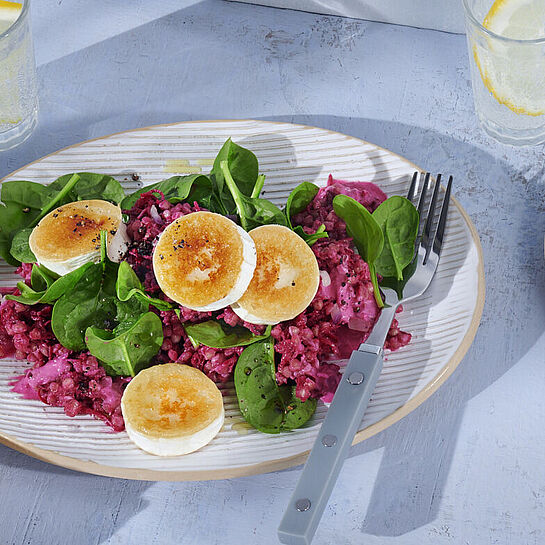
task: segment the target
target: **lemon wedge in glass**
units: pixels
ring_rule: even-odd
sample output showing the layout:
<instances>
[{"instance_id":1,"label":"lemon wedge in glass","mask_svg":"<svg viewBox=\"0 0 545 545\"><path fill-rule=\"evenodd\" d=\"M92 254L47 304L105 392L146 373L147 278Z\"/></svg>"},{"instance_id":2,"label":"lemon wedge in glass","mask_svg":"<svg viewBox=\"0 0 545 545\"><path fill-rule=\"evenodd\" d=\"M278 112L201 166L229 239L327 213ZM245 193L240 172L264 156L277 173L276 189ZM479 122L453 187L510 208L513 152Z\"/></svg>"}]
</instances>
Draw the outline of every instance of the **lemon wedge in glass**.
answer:
<instances>
[{"instance_id":1,"label":"lemon wedge in glass","mask_svg":"<svg viewBox=\"0 0 545 545\"><path fill-rule=\"evenodd\" d=\"M0 0L0 33L5 32L16 20L21 12L22 8L22 4L17 2L13 2L4 0Z\"/></svg>"},{"instance_id":2,"label":"lemon wedge in glass","mask_svg":"<svg viewBox=\"0 0 545 545\"><path fill-rule=\"evenodd\" d=\"M484 84L498 102L504 105L514 112L521 115L537 116L545 114L545 42L541 45L521 42L505 41L488 37L484 43L474 45L473 51L475 60ZM490 9L483 22L484 27L497 35L514 40L533 40L545 38L545 2L541 0L496 0Z\"/></svg>"}]
</instances>

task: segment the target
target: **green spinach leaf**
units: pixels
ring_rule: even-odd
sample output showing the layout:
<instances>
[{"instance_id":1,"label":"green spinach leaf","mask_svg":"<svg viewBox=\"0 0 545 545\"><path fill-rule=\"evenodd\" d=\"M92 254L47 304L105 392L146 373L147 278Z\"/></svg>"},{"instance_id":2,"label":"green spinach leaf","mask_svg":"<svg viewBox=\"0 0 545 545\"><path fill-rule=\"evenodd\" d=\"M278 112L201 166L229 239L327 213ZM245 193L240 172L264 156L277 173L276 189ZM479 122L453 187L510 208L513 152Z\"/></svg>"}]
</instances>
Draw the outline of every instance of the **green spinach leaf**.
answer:
<instances>
[{"instance_id":1,"label":"green spinach leaf","mask_svg":"<svg viewBox=\"0 0 545 545\"><path fill-rule=\"evenodd\" d=\"M20 291L20 295L13 295L9 294L4 297L8 300L13 300L23 304L29 305L33 305L40 302L42 297L45 292L43 291L35 291L22 281L17 283L17 287Z\"/></svg>"},{"instance_id":2,"label":"green spinach leaf","mask_svg":"<svg viewBox=\"0 0 545 545\"><path fill-rule=\"evenodd\" d=\"M227 161L222 161L220 167L223 173L225 183L232 196L235 203L236 211L240 219L241 226L247 231L260 226L270 224L278 224L286 226L287 222L286 217L278 207L271 202L265 199L248 197L240 191L230 172Z\"/></svg>"},{"instance_id":3,"label":"green spinach leaf","mask_svg":"<svg viewBox=\"0 0 545 545\"><path fill-rule=\"evenodd\" d=\"M117 330L113 332L93 326L87 328L85 332L85 341L90 353L100 360L107 373L113 375L135 376L141 370L148 365L159 350L163 342L162 320L153 312L145 312L130 327L121 331Z\"/></svg>"},{"instance_id":4,"label":"green spinach leaf","mask_svg":"<svg viewBox=\"0 0 545 545\"><path fill-rule=\"evenodd\" d=\"M294 227L291 221L291 217L303 211L314 198L319 190L318 186L309 182L303 182L296 187L289 195L285 209L285 213L288 226L306 242L310 247L319 239L328 237L324 223L317 229L315 233L309 234L304 231L303 227L299 225Z\"/></svg>"},{"instance_id":5,"label":"green spinach leaf","mask_svg":"<svg viewBox=\"0 0 545 545\"><path fill-rule=\"evenodd\" d=\"M211 211L220 211L214 189L214 185L207 176L198 174L184 176L175 176L154 184L149 185L142 188L124 198L121 202L121 208L125 210L130 210L139 198L141 194L152 190L161 191L166 199L173 204L184 202L192 204L196 202L201 206Z\"/></svg>"},{"instance_id":6,"label":"green spinach leaf","mask_svg":"<svg viewBox=\"0 0 545 545\"><path fill-rule=\"evenodd\" d=\"M311 246L321 238L328 238L328 234L325 230L325 225L323 224L313 233L309 234L304 231L303 227L299 225L295 226L292 230L297 234L310 246Z\"/></svg>"},{"instance_id":7,"label":"green spinach leaf","mask_svg":"<svg viewBox=\"0 0 545 545\"><path fill-rule=\"evenodd\" d=\"M17 204L37 210L41 210L44 205L52 196L55 190L52 191L48 186L39 183L20 180L22 181L9 181L1 183L1 193L0 191L1 200L5 203L12 203Z\"/></svg>"},{"instance_id":8,"label":"green spinach leaf","mask_svg":"<svg viewBox=\"0 0 545 545\"><path fill-rule=\"evenodd\" d=\"M265 175L261 174L259 175L258 175L256 183L254 187L250 196L252 198L257 198L259 197L264 185L265 179Z\"/></svg>"},{"instance_id":9,"label":"green spinach leaf","mask_svg":"<svg viewBox=\"0 0 545 545\"><path fill-rule=\"evenodd\" d=\"M127 301L134 297L145 304L150 304L160 310L170 310L176 307L175 303L170 303L161 299L154 298L146 294L139 279L128 262L122 261L119 266L116 283L116 294L119 300L123 302Z\"/></svg>"},{"instance_id":10,"label":"green spinach leaf","mask_svg":"<svg viewBox=\"0 0 545 545\"><path fill-rule=\"evenodd\" d=\"M293 189L288 197L285 210L286 217L288 221L288 225L292 228L291 217L303 211L315 197L319 190L318 186L309 182L303 182Z\"/></svg>"},{"instance_id":11,"label":"green spinach leaf","mask_svg":"<svg viewBox=\"0 0 545 545\"><path fill-rule=\"evenodd\" d=\"M382 251L384 244L384 236L380 227L369 211L362 205L354 199L345 195L340 194L334 197L333 202L334 210L338 217L345 221L348 235L352 237L360 255L368 264L374 291L375 300L380 309L384 306L378 284L376 268L376 262Z\"/></svg>"},{"instance_id":12,"label":"green spinach leaf","mask_svg":"<svg viewBox=\"0 0 545 545\"><path fill-rule=\"evenodd\" d=\"M229 138L224 144L216 156L212 169L210 173L210 177L215 186L218 195L225 209L225 214L232 213L236 210L232 196L232 191L229 191L226 185L225 174L221 166L221 162L226 162L227 166L238 192L250 198L258 181L258 162L257 158L251 151L236 144Z\"/></svg>"},{"instance_id":13,"label":"green spinach leaf","mask_svg":"<svg viewBox=\"0 0 545 545\"><path fill-rule=\"evenodd\" d=\"M77 351L85 350L84 332L90 326L113 330L117 323L117 307L115 295L115 271L104 263L97 263L89 267L75 285L57 300L53 308L51 324L53 332L61 344L67 348Z\"/></svg>"},{"instance_id":14,"label":"green spinach leaf","mask_svg":"<svg viewBox=\"0 0 545 545\"><path fill-rule=\"evenodd\" d=\"M278 386L275 375L274 350L273 342L271 338L253 343L244 349L237 362L234 373L234 382L240 410L246 421L262 432L274 434L300 427L314 414L316 407L316 400L312 399L302 402L295 396L295 387L286 385Z\"/></svg>"},{"instance_id":15,"label":"green spinach leaf","mask_svg":"<svg viewBox=\"0 0 545 545\"><path fill-rule=\"evenodd\" d=\"M30 248L29 242L29 238L34 228L24 228L16 233L12 240L10 252L14 258L21 262L30 263L34 263L37 261L35 256Z\"/></svg>"},{"instance_id":16,"label":"green spinach leaf","mask_svg":"<svg viewBox=\"0 0 545 545\"><path fill-rule=\"evenodd\" d=\"M16 189L18 182L6 182L10 186L2 193L9 200L4 205L0 221L0 253L9 264L18 265L21 260L14 255L30 259L32 263L34 257L28 245L28 238L33 228L39 221L43 217L61 201L69 190L77 183L79 176L74 175L67 184L67 188L58 192L47 190L39 197L39 190L30 182L22 181L20 189ZM30 203L22 203L25 188L29 190ZM32 207L37 204L41 197L42 201L40 209ZM17 237L16 244L13 246L13 241ZM23 234L19 235L20 230L24 230Z\"/></svg>"},{"instance_id":17,"label":"green spinach leaf","mask_svg":"<svg viewBox=\"0 0 545 545\"><path fill-rule=\"evenodd\" d=\"M80 200L87 200L94 199L107 200L119 204L125 196L124 190L116 179L108 175L88 172L77 173L78 179L77 183L67 192L63 200L59 205ZM67 174L60 177L51 184L48 188L55 191L62 191L69 183L71 178L75 174Z\"/></svg>"},{"instance_id":18,"label":"green spinach leaf","mask_svg":"<svg viewBox=\"0 0 545 545\"><path fill-rule=\"evenodd\" d=\"M417 262L417 256L403 269L402 279L401 280L396 277L382 277L380 284L381 286L388 287L395 290L399 298L402 298L405 286L416 270Z\"/></svg>"},{"instance_id":19,"label":"green spinach leaf","mask_svg":"<svg viewBox=\"0 0 545 545\"><path fill-rule=\"evenodd\" d=\"M133 298L127 301L121 301L117 298L115 286L117 277L118 265L107 260L106 243L106 231L101 231L101 261L88 267L77 281L55 302L52 313L51 326L54 334L62 345L72 350L83 350L85 346L84 334L87 328L94 326L98 328L113 331L116 327L129 328L138 318L143 313L149 309L149 305L137 299Z\"/></svg>"},{"instance_id":20,"label":"green spinach leaf","mask_svg":"<svg viewBox=\"0 0 545 545\"><path fill-rule=\"evenodd\" d=\"M245 327L239 326L231 327L218 320L210 320L197 324L193 324L187 323L183 326L193 345L202 345L215 348L227 348L248 345L258 341L269 337L272 326L268 326L262 335L255 335Z\"/></svg>"},{"instance_id":21,"label":"green spinach leaf","mask_svg":"<svg viewBox=\"0 0 545 545\"><path fill-rule=\"evenodd\" d=\"M385 277L394 277L399 281L404 279L404 270L412 261L414 254L414 246L418 230L419 220L418 212L412 203L405 198L397 195L389 198L379 205L372 215L382 230L384 237L384 247L376 262L376 272Z\"/></svg>"},{"instance_id":22,"label":"green spinach leaf","mask_svg":"<svg viewBox=\"0 0 545 545\"><path fill-rule=\"evenodd\" d=\"M77 269L74 270L59 278L52 283L46 291L41 301L42 303L51 304L62 296L66 292L72 289L73 287L91 267L92 267L96 264L90 262L84 264Z\"/></svg>"},{"instance_id":23,"label":"green spinach leaf","mask_svg":"<svg viewBox=\"0 0 545 545\"><path fill-rule=\"evenodd\" d=\"M27 286L24 282L18 282L17 286L21 292L21 296L6 295L6 298L17 301L23 304L32 305L38 303L52 304L75 285L91 266L95 265L92 263L86 263L77 269L61 277L54 279L53 275L42 266L34 265L31 274L31 281L32 287Z\"/></svg>"},{"instance_id":24,"label":"green spinach leaf","mask_svg":"<svg viewBox=\"0 0 545 545\"><path fill-rule=\"evenodd\" d=\"M56 273L52 272L42 265L38 265L34 264L31 273L31 285L34 290L39 291L45 290L51 286L60 276Z\"/></svg>"},{"instance_id":25,"label":"green spinach leaf","mask_svg":"<svg viewBox=\"0 0 545 545\"><path fill-rule=\"evenodd\" d=\"M40 213L39 209L35 209L29 208L17 203L10 201L0 206L0 256L8 263L13 266L17 266L21 263L10 254L12 240L18 230L24 228L30 224Z\"/></svg>"},{"instance_id":26,"label":"green spinach leaf","mask_svg":"<svg viewBox=\"0 0 545 545\"><path fill-rule=\"evenodd\" d=\"M56 191L54 191L53 183L49 188L50 190L49 197L42 206L40 214L30 223L29 227L33 227L37 225L41 219L47 215L52 210L58 206L74 201L72 200L69 195L72 190L79 181L80 179L78 174L66 175L68 177L65 184Z\"/></svg>"}]
</instances>

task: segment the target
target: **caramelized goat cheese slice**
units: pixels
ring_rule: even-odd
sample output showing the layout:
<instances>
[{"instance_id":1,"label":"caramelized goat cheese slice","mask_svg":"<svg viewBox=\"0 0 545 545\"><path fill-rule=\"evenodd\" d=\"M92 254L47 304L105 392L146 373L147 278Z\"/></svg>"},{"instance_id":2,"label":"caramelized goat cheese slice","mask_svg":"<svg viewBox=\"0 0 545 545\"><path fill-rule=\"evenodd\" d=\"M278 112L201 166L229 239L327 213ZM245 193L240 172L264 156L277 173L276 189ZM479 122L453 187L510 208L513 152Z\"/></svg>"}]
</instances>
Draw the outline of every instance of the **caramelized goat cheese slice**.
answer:
<instances>
[{"instance_id":1,"label":"caramelized goat cheese slice","mask_svg":"<svg viewBox=\"0 0 545 545\"><path fill-rule=\"evenodd\" d=\"M162 233L154 250L153 259L153 269L159 286L166 295L183 306L198 311L213 311L227 306L239 299L250 283L256 264L256 254L254 242L248 234L231 220L221 215L209 212L199 211L180 217L170 224Z\"/></svg>"},{"instance_id":2,"label":"caramelized goat cheese slice","mask_svg":"<svg viewBox=\"0 0 545 545\"><path fill-rule=\"evenodd\" d=\"M247 290L235 304L231 305L232 309L241 319L254 324L274 324L297 317L310 303L318 290L320 276L316 257L304 240L291 230L286 227L278 225L265 225L248 232L254 241L257 253L257 263L253 278Z\"/></svg>"},{"instance_id":3,"label":"caramelized goat cheese slice","mask_svg":"<svg viewBox=\"0 0 545 545\"><path fill-rule=\"evenodd\" d=\"M90 261L98 262L100 258L100 232L104 230L108 232L108 257L113 261L119 261L127 249L129 240L125 225L122 221L122 213L120 207L104 200L82 200L63 205L52 211L43 218L33 230L29 239L29 245L37 260L41 264L60 275L64 275Z\"/></svg>"},{"instance_id":4,"label":"caramelized goat cheese slice","mask_svg":"<svg viewBox=\"0 0 545 545\"><path fill-rule=\"evenodd\" d=\"M210 442L220 430L224 421L224 410L222 394L215 384L198 369L185 365L174 363L168 363L151 367L140 372L130 382L124 391L121 402L121 408L129 438L140 448L152 454L164 456L182 455L198 449Z\"/></svg>"}]
</instances>

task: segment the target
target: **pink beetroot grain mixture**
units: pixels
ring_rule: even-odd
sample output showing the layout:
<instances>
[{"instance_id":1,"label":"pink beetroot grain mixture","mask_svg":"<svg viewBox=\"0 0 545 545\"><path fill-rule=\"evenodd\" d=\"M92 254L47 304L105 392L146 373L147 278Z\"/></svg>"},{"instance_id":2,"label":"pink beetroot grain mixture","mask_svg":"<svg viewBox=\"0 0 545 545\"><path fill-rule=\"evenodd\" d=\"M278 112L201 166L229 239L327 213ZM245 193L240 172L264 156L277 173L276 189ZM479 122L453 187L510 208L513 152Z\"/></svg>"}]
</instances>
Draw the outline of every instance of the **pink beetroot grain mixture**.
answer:
<instances>
[{"instance_id":1,"label":"pink beetroot grain mixture","mask_svg":"<svg viewBox=\"0 0 545 545\"><path fill-rule=\"evenodd\" d=\"M368 336L379 314L375 301L367 265L354 249L343 222L333 213L332 198L339 193L348 194L373 211L387 196L373 184L362 182L346 182L335 180L330 176L326 187L321 189L306 210L292 218L294 224L300 225L311 234L323 223L330 237L319 241L312 247L322 272L319 290L309 307L295 319L273 326L272 333L279 358L277 379L280 384L294 381L298 398L305 400L311 397L331 400L340 378L339 367L327 360L344 357ZM0 304L0 358L12 355L33 364L20 379L14 382L14 390L26 397L38 399L50 405L63 407L66 415L90 414L103 420L117 432L125 428L119 406L123 389L130 377L108 377L95 358L88 353L73 353L58 343L50 328L51 305L28 306L5 300ZM158 236L170 222L186 214L201 210L197 204L171 204L156 192L143 193L129 213L128 232L132 240L126 258L149 291L167 300L158 287L152 268L153 248ZM195 366L216 382L224 382L230 379L242 347L219 349L192 345L174 311L160 312L163 323L164 341L155 363L174 361ZM244 322L228 307L219 312L199 312L180 307L182 320L194 323L213 318L224 320L229 326L241 325L260 335L265 327ZM394 320L385 346L393 351L409 343L411 335L398 329L398 322ZM17 272L29 283L31 264L24 264Z\"/></svg>"},{"instance_id":2,"label":"pink beetroot grain mixture","mask_svg":"<svg viewBox=\"0 0 545 545\"><path fill-rule=\"evenodd\" d=\"M51 305L40 305L29 306L13 301L4 300L0 305L0 358L14 355L16 359L25 360L32 364L31 368L26 370L23 376L14 381L13 390L30 399L38 399L49 405L63 407L67 416L92 415L104 421L116 431L125 429L120 407L122 391L128 379L121 377L108 377L96 359L88 353L75 353L62 346L55 337L51 329ZM25 269L19 270L25 275ZM18 293L15 288L11 293Z\"/></svg>"}]
</instances>

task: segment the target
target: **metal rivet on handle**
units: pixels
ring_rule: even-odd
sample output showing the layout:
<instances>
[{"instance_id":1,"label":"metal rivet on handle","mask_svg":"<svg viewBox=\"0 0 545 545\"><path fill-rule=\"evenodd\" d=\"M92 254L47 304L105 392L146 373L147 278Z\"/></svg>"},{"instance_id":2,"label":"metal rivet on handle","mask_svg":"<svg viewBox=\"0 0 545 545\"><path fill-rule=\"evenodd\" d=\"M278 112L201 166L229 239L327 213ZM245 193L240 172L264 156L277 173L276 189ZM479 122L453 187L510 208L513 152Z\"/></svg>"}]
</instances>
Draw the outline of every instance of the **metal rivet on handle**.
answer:
<instances>
[{"instance_id":1,"label":"metal rivet on handle","mask_svg":"<svg viewBox=\"0 0 545 545\"><path fill-rule=\"evenodd\" d=\"M353 385L357 385L361 384L364 380L364 375L360 372L354 372L350 374L350 375L347 379L349 383Z\"/></svg>"},{"instance_id":2,"label":"metal rivet on handle","mask_svg":"<svg viewBox=\"0 0 545 545\"><path fill-rule=\"evenodd\" d=\"M298 499L295 504L296 509L300 512L302 512L306 511L311 508L311 503L309 499L307 498L301 498L303 499Z\"/></svg>"},{"instance_id":3,"label":"metal rivet on handle","mask_svg":"<svg viewBox=\"0 0 545 545\"><path fill-rule=\"evenodd\" d=\"M322 444L327 447L331 447L335 445L337 442L337 437L333 435L328 434L328 435L323 436L322 440Z\"/></svg>"}]
</instances>

